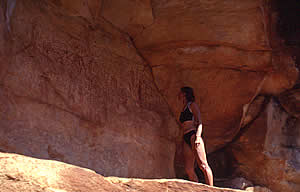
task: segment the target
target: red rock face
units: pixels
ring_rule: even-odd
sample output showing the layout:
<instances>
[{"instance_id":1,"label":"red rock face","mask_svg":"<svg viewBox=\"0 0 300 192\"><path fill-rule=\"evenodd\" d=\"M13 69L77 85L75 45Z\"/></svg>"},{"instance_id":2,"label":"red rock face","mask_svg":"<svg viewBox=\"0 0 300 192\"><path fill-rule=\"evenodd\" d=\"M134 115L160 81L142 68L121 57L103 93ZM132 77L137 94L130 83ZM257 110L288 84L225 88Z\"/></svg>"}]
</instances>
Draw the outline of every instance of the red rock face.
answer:
<instances>
[{"instance_id":1,"label":"red rock face","mask_svg":"<svg viewBox=\"0 0 300 192\"><path fill-rule=\"evenodd\" d=\"M293 87L298 77L298 71L290 53L284 49L281 38L277 35L277 19L268 2L248 0L242 2L234 0L227 1L215 0L203 1L193 0L189 1L177 0L170 1L152 0L153 22L150 26L144 20L143 29L140 33L132 35L135 45L145 59L151 66L155 81L160 91L167 100L174 114L178 118L180 110L176 96L181 86L190 86L194 88L197 97L196 101L200 104L204 126L204 138L208 152L212 152L225 146L235 138L239 137L240 128L245 126L259 116L261 107L264 103L264 97L255 97L260 94L267 95L277 95ZM112 16L106 14L106 19L116 23L123 30L131 34L131 24L121 24ZM182 168L181 144L178 144L176 160L177 171ZM258 143L254 139L254 146L263 144L266 133L256 131ZM246 163L255 173L256 165L262 163L255 161L258 164L250 164ZM256 150L253 156L260 156L262 151ZM267 171L265 177L272 176L273 172ZM244 154L253 149L243 148ZM253 173L250 177L258 177Z\"/></svg>"},{"instance_id":2,"label":"red rock face","mask_svg":"<svg viewBox=\"0 0 300 192\"><path fill-rule=\"evenodd\" d=\"M248 178L251 178L257 184L269 186L273 191L281 191L294 192L299 190L300 186L299 177L300 179L299 168L300 161L299 160L300 151L299 153L299 136L300 120L290 115L282 109L279 103L272 99L268 104L266 108L256 120L247 128L239 139L230 147L239 166L239 170Z\"/></svg>"},{"instance_id":3,"label":"red rock face","mask_svg":"<svg viewBox=\"0 0 300 192\"><path fill-rule=\"evenodd\" d=\"M286 91L293 87L298 77L298 71L289 51L286 51L276 29L277 17L267 1L253 0L238 1L234 0L189 0L142 0L62 0L40 1L29 0L25 2L19 0L9 21L1 13L0 36L0 105L0 150L14 152L42 158L55 159L93 169L105 175L129 177L173 177L175 149L177 143L177 154L175 158L176 171L179 175L183 163L180 145L181 138L176 120L180 111L177 98L177 94L181 86L190 86L194 88L197 102L200 106L204 128L203 135L208 153L216 151L236 139L240 142L244 153L259 159L253 164L233 149L238 161L242 162L254 172L241 167L241 171L261 184L274 185L271 181L258 179L281 173L279 169L272 173L273 166L269 167L262 149L272 127L258 123L257 130L253 128L253 137L240 138L240 129L259 117L257 121L266 122L269 117L260 115L261 108L264 104L264 97L257 95L271 95L278 96L284 108L298 118L298 102L297 89ZM258 163L269 170L263 174L254 175ZM278 176L277 180L290 181L284 176ZM245 141L255 142L249 148ZM280 166L286 166L280 161Z\"/></svg>"},{"instance_id":4,"label":"red rock face","mask_svg":"<svg viewBox=\"0 0 300 192\"><path fill-rule=\"evenodd\" d=\"M0 147L2 151L14 152L31 156L48 159L54 159L93 169L104 175L150 178L175 177L173 163L175 151L175 139L178 134L178 126L169 111L167 104L161 96L153 82L149 67L137 53L135 48L127 35L119 31L111 24L100 17L96 18L98 7L90 11L85 1L19 1L15 7L11 27L12 31L8 34L5 23L1 22L1 52L0 111L1 115L0 124ZM88 1L95 4L97 1Z\"/></svg>"},{"instance_id":5,"label":"red rock face","mask_svg":"<svg viewBox=\"0 0 300 192\"><path fill-rule=\"evenodd\" d=\"M289 73L284 70L276 70L280 66L284 67L289 66L289 55L282 55L273 62L268 27L267 13L261 1L245 1L241 3L235 0L227 1L178 1L152 1L153 9L155 18L154 23L134 38L136 46L152 67L155 81L177 117L180 111L176 102L176 95L180 87L187 85L195 89L197 100L200 104L204 126L204 136L209 153L225 145L239 132L240 125L243 114L243 106L251 102L255 95L260 92L264 92L276 94L292 86L297 78L297 72L294 66L288 67Z\"/></svg>"},{"instance_id":6,"label":"red rock face","mask_svg":"<svg viewBox=\"0 0 300 192\"><path fill-rule=\"evenodd\" d=\"M282 6L279 7L274 5L270 6L271 16L270 22L271 34L270 38L273 50L272 63L274 66L274 70L266 81L261 93L264 94L266 90L269 94L266 98L270 98L270 94L272 95L271 99L261 99L262 96L256 98L252 104L250 104L249 109L245 117L250 116L254 117L252 122L240 132L240 136L229 149L231 149L238 165L238 169L242 175L252 179L255 183L269 186L274 192L281 191L295 192L300 190L299 169L300 162L299 157L299 127L300 129L299 112L300 101L299 94L299 80L293 88L286 91L281 90L289 84L293 84L294 80L285 77L296 75L297 71L295 67L295 62L299 62L299 58L294 57L298 55L294 52L300 49L296 42L300 39L289 38L294 34L299 32L290 30L283 34L278 34L277 31L283 31L283 26L293 27L293 25L297 26L297 20L293 21L293 17L287 20L286 18L293 16L293 12L298 13L300 9L299 3L295 1L291 1L284 6L290 7L284 11L281 10ZM287 55L294 55L293 59ZM283 3L278 0L277 4ZM285 34L289 34L287 38ZM261 102L258 100L265 100Z\"/></svg>"}]
</instances>

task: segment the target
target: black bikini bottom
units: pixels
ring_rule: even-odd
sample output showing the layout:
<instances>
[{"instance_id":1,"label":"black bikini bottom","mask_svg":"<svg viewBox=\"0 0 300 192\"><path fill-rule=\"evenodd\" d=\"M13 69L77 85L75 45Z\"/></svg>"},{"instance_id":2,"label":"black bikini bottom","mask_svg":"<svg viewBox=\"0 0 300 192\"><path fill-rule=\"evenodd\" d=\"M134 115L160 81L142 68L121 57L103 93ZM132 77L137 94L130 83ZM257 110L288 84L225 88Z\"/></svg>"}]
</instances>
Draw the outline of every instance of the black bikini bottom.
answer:
<instances>
[{"instance_id":1,"label":"black bikini bottom","mask_svg":"<svg viewBox=\"0 0 300 192\"><path fill-rule=\"evenodd\" d=\"M191 143L191 139L192 135L196 134L196 132L197 131L193 130L185 134L184 135L184 140L192 149Z\"/></svg>"}]
</instances>

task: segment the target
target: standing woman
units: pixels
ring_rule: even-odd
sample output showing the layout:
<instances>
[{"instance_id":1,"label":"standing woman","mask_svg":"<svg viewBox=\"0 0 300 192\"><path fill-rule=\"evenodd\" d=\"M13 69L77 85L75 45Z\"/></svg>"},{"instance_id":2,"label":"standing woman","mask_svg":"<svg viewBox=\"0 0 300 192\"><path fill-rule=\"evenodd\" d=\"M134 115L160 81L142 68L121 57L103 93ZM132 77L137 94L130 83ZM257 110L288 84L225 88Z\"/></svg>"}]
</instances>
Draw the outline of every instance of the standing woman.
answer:
<instances>
[{"instance_id":1,"label":"standing woman","mask_svg":"<svg viewBox=\"0 0 300 192\"><path fill-rule=\"evenodd\" d=\"M207 184L213 186L213 176L212 171L208 164L206 156L204 143L201 136L202 132L202 124L200 116L200 110L198 106L195 102L195 98L194 96L193 89L189 87L182 87L179 94L179 98L183 105L183 109L179 118L184 134L184 144L183 148L184 158L184 162L185 170L189 178L189 180L193 181L198 182L197 176L194 170L194 163L196 158L199 167L205 175L205 180Z\"/></svg>"}]
</instances>

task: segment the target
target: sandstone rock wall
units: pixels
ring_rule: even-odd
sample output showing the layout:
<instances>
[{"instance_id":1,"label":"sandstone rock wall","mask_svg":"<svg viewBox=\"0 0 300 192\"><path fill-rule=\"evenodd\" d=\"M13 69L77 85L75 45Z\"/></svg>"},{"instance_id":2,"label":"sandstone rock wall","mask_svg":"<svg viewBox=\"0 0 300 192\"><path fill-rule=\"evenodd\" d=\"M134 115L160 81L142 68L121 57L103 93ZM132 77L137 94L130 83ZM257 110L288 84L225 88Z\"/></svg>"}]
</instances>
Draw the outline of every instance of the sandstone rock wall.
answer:
<instances>
[{"instance_id":1,"label":"sandstone rock wall","mask_svg":"<svg viewBox=\"0 0 300 192\"><path fill-rule=\"evenodd\" d=\"M251 119L248 125L243 128L237 141L230 147L232 151L240 173L248 178L253 178L254 183L268 185L274 192L283 191L298 192L300 188L299 173L299 167L300 163L299 154L299 133L300 127L299 114L300 110L299 83L299 79L294 86L288 90L277 89L279 92L267 91L269 94L264 94L267 92L261 91L259 96L249 105L249 109L245 117ZM267 12L269 16L270 40L272 49L272 63L274 72L270 73L274 76L266 81L269 86L264 86L263 90L273 90L280 85L289 83L281 77L292 75L294 70L299 63L298 53L295 52L300 49L296 46L299 39L289 38L299 32L291 30L284 32L286 28L282 28L283 26L292 27L297 25L297 19L293 16L293 12L298 13L300 9L298 2L292 1L287 2L285 9L282 6L281 1L272 1L273 3L266 7ZM272 79L273 83L267 82ZM285 35L289 34L288 38Z\"/></svg>"},{"instance_id":2,"label":"sandstone rock wall","mask_svg":"<svg viewBox=\"0 0 300 192\"><path fill-rule=\"evenodd\" d=\"M300 182L291 175L298 175L298 168L291 171L286 167L297 165L297 145L288 150L279 150L290 155L280 156L279 160L264 153L283 142L280 138L286 138L283 129L285 123L279 128L270 124L270 107L265 109L266 96L275 95L286 112L280 114L279 119L287 117L299 118L299 91L297 87L290 91L299 77L295 62L277 31L278 16L269 3L273 1L255 0L188 0L60 0L40 1L18 1L9 19L5 16L5 6L1 8L0 41L0 150L14 152L42 158L59 160L93 169L104 175L131 177L173 177L175 147L177 152L175 163L177 175L181 177L183 161L181 151L179 128L174 118L179 116L177 96L180 86L193 86L201 110L204 127L203 135L208 153L213 152L233 142L233 147L239 146L243 151L232 150L238 162L245 163L240 166L240 171L258 183L271 186L276 190L281 189L294 190L293 186ZM289 128L296 135L298 123ZM249 126L249 134L244 128L242 133L241 128ZM271 182L273 174L277 174L275 179ZM255 173L258 164L262 167ZM275 164L280 168L273 171ZM271 136L275 128L276 135ZM258 122L258 127L251 128ZM287 169L289 173L281 173Z\"/></svg>"},{"instance_id":3,"label":"sandstone rock wall","mask_svg":"<svg viewBox=\"0 0 300 192\"><path fill-rule=\"evenodd\" d=\"M216 0L203 1L193 0L189 1L179 0L165 1L151 0L152 12L149 7L145 13L148 17L139 23L144 27L139 33L132 33L133 27L132 21L119 18L139 17L134 5L131 12L119 12L121 16L117 18L108 10L104 11L104 17L122 30L130 34L137 48L146 61L151 65L155 81L160 91L167 100L177 118L181 109L178 108L177 95L180 87L187 85L195 89L197 100L200 104L203 120L205 126L204 135L209 153L224 146L239 132L240 125L247 110L247 104L251 103L255 96L260 93L277 94L293 86L298 74L294 63L289 55L285 53L272 51L271 34L271 29L274 25L270 22L270 17L267 2L256 0L239 1L233 0L226 1ZM119 10L116 1L111 1L107 7L115 11ZM150 6L147 0L142 6ZM140 5L140 1L133 1Z\"/></svg>"},{"instance_id":4,"label":"sandstone rock wall","mask_svg":"<svg viewBox=\"0 0 300 192\"><path fill-rule=\"evenodd\" d=\"M99 15L102 1L18 1L13 13L10 24L11 32L6 29L5 17L1 17L0 82L0 151L13 152L46 159L54 159L90 168L104 175L150 178L174 177L174 168L175 140L178 135L178 126L172 116L164 99L159 93L154 83L149 67L139 55L128 36Z\"/></svg>"},{"instance_id":5,"label":"sandstone rock wall","mask_svg":"<svg viewBox=\"0 0 300 192\"><path fill-rule=\"evenodd\" d=\"M300 120L286 112L281 106L278 100L274 98L268 102L267 106L260 116L246 129L244 134L230 147L239 166L240 171L248 178L252 178L253 181L258 184L263 184L268 186L275 191L297 192L300 188L300 171L299 169L300 161L299 157L300 153L299 149L300 143L299 136L300 124Z\"/></svg>"},{"instance_id":6,"label":"sandstone rock wall","mask_svg":"<svg viewBox=\"0 0 300 192\"><path fill-rule=\"evenodd\" d=\"M183 86L190 86L194 88L196 95L196 100L200 105L204 127L203 136L209 153L228 145L234 139L240 135L240 128L250 123L258 116L264 101L263 97L256 97L260 95L277 95L293 87L298 77L298 71L290 53L285 49L277 32L278 18L273 11L269 1L251 0L242 1L231 0L227 1L215 0L192 1L176 0L167 1L157 0L151 1L152 13L147 8L148 19L141 22L142 28L138 33L130 21L121 18L128 18L137 13L132 5L132 12L121 12L120 18L114 17L108 9L104 17L124 31L130 34L138 50L152 68L154 79L160 91L167 100L176 117L178 117L180 111L177 99L179 88ZM181 144L178 143L175 163L178 176L182 176L183 161L181 151ZM118 10L116 3L109 3L109 9Z\"/></svg>"}]
</instances>

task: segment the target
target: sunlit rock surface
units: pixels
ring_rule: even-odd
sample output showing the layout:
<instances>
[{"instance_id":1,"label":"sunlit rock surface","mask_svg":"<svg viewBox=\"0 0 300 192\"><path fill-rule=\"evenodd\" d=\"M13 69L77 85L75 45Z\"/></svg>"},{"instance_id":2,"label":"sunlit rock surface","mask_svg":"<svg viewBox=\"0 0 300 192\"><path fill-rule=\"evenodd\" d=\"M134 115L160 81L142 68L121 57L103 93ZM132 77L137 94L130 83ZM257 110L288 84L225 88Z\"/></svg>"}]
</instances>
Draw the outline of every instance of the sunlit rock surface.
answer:
<instances>
[{"instance_id":1,"label":"sunlit rock surface","mask_svg":"<svg viewBox=\"0 0 300 192\"><path fill-rule=\"evenodd\" d=\"M87 1L18 1L11 22L12 33L7 32L7 28L1 16L0 79L0 151L13 152L41 158L58 160L92 169L104 175L150 178L166 178L175 177L174 168L175 140L178 136L178 126L170 112L167 104L155 86L149 66L144 61L138 54L129 37L104 19L100 17L96 18L98 8L93 5L102 6L94 1L88 1L93 4L85 4Z\"/></svg>"},{"instance_id":2,"label":"sunlit rock surface","mask_svg":"<svg viewBox=\"0 0 300 192\"><path fill-rule=\"evenodd\" d=\"M125 191L138 192L167 191L172 192L182 192L180 191L191 192L197 191L200 192L239 192L239 190L211 187L201 184L182 180L172 179L160 179L153 180L133 179L129 179L113 177L104 177L90 170L67 164L55 161L34 159L23 156L11 154L0 153L0 174L1 192L9 192L14 191L31 192L35 191L46 192L70 192L74 191L81 192L98 192L106 191L121 192ZM248 190L250 191L261 192L257 190Z\"/></svg>"}]
</instances>

